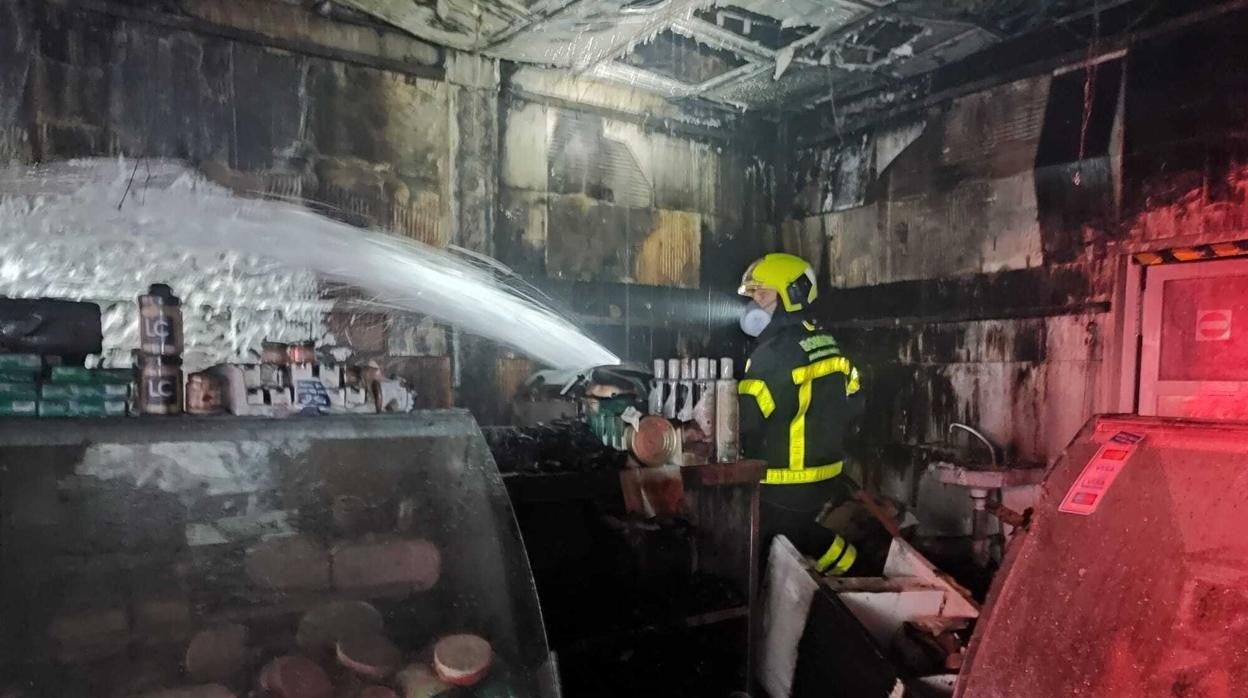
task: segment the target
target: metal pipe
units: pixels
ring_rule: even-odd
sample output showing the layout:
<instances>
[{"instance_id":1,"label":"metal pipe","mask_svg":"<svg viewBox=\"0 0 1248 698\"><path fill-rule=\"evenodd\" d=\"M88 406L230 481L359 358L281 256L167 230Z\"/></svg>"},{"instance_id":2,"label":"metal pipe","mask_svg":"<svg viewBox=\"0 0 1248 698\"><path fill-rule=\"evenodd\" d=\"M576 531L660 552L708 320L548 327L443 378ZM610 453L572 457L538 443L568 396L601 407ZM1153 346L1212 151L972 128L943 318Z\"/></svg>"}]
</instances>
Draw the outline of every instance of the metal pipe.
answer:
<instances>
[{"instance_id":1,"label":"metal pipe","mask_svg":"<svg viewBox=\"0 0 1248 698\"><path fill-rule=\"evenodd\" d=\"M970 493L973 505L972 520L972 558L979 567L985 567L991 562L991 542L989 534L989 514L987 510L987 503L990 493L987 489L971 488Z\"/></svg>"},{"instance_id":2,"label":"metal pipe","mask_svg":"<svg viewBox=\"0 0 1248 698\"><path fill-rule=\"evenodd\" d=\"M951 423L949 427L948 434L951 438L954 431L960 429L975 437L987 447L990 453L991 459L991 463L994 468L998 467L997 454L995 446L981 432L970 426L962 423Z\"/></svg>"}]
</instances>

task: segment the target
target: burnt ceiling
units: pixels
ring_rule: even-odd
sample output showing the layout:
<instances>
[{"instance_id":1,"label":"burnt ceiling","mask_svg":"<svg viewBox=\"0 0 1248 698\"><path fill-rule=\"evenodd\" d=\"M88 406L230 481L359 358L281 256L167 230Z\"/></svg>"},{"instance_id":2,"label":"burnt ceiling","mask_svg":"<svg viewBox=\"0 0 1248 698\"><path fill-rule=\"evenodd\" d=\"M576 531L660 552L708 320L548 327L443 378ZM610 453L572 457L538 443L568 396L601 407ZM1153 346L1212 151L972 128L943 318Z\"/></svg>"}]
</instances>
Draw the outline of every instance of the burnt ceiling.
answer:
<instances>
[{"instance_id":1,"label":"burnt ceiling","mask_svg":"<svg viewBox=\"0 0 1248 698\"><path fill-rule=\"evenodd\" d=\"M899 82L971 56L999 42L1097 10L1121 6L1131 0L729 0L335 0L342 5L370 15L425 40L518 63L566 69L578 75L625 84L659 93L672 101L737 109L800 108L829 100L835 93L885 92Z\"/></svg>"}]
</instances>

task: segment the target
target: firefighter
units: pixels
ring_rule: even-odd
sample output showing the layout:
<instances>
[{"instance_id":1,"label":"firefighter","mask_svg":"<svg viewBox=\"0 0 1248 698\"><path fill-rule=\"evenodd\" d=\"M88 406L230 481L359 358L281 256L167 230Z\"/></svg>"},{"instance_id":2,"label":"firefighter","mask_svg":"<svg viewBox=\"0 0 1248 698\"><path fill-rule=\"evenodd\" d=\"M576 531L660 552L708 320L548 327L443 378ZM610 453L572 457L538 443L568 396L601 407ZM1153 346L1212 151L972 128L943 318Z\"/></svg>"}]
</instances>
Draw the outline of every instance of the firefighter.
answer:
<instances>
[{"instance_id":1,"label":"firefighter","mask_svg":"<svg viewBox=\"0 0 1248 698\"><path fill-rule=\"evenodd\" d=\"M831 576L860 575L874 564L867 561L857 545L817 522L822 511L853 499L857 487L843 471L845 434L861 411L860 380L857 369L843 353L834 337L818 328L809 310L818 293L814 271L806 261L793 255L774 253L757 260L745 271L739 293L752 299L740 319L741 330L757 339L740 384L740 433L743 456L765 460L769 465L761 493L760 536L765 558L773 535L784 534L802 554L814 559L817 571Z\"/></svg>"}]
</instances>

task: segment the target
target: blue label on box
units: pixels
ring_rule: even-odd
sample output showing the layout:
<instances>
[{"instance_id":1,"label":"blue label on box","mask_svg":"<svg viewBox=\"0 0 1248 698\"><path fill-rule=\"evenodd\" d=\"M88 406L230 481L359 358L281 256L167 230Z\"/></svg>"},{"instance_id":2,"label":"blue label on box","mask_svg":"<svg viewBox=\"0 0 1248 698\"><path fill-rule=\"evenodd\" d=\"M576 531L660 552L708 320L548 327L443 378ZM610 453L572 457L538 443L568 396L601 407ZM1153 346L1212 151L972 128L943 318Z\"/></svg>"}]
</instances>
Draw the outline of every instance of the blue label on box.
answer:
<instances>
[{"instance_id":1,"label":"blue label on box","mask_svg":"<svg viewBox=\"0 0 1248 698\"><path fill-rule=\"evenodd\" d=\"M314 407L327 408L331 405L328 393L323 383L319 380L296 380L295 389L295 401L298 405Z\"/></svg>"}]
</instances>

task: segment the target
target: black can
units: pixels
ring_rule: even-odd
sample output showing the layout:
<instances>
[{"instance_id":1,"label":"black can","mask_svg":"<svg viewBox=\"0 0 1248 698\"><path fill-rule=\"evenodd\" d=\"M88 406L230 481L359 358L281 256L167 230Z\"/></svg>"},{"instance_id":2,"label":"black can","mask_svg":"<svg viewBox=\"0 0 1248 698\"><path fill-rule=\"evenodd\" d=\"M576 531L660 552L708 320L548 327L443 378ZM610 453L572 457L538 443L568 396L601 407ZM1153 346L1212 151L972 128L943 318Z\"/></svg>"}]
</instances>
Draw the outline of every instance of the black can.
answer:
<instances>
[{"instance_id":1,"label":"black can","mask_svg":"<svg viewBox=\"0 0 1248 698\"><path fill-rule=\"evenodd\" d=\"M140 351L145 354L173 357L182 355L184 345L183 322L180 299L174 295L171 287L165 284L151 284L147 294L138 297L140 316Z\"/></svg>"},{"instance_id":2,"label":"black can","mask_svg":"<svg viewBox=\"0 0 1248 698\"><path fill-rule=\"evenodd\" d=\"M182 413L184 384L182 378L182 361L180 357L140 354L139 359L138 411L143 415L176 415Z\"/></svg>"}]
</instances>

